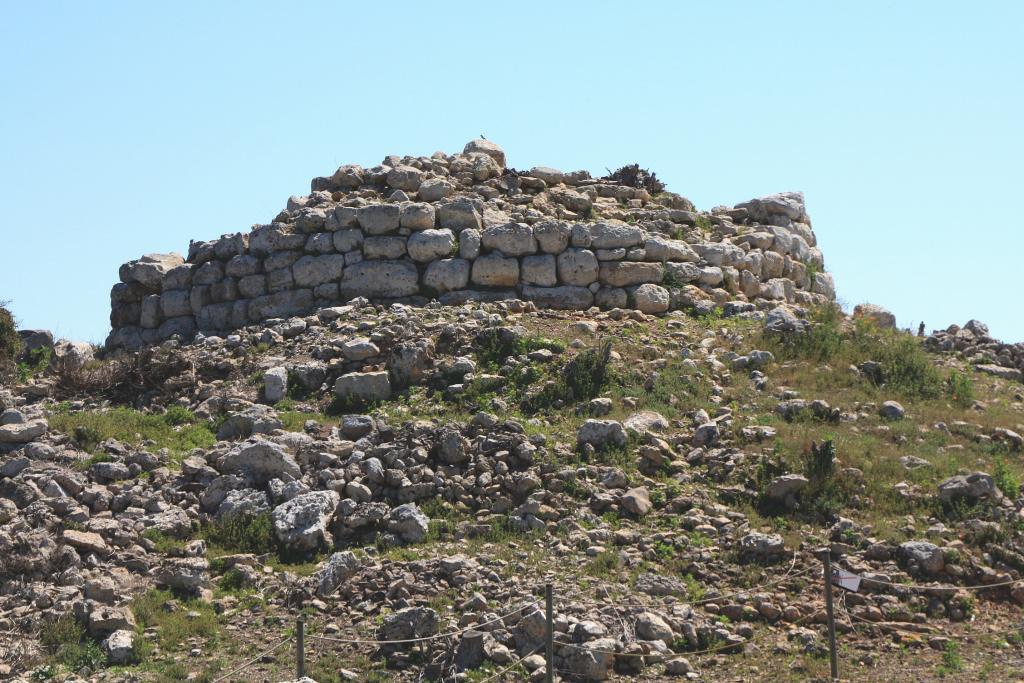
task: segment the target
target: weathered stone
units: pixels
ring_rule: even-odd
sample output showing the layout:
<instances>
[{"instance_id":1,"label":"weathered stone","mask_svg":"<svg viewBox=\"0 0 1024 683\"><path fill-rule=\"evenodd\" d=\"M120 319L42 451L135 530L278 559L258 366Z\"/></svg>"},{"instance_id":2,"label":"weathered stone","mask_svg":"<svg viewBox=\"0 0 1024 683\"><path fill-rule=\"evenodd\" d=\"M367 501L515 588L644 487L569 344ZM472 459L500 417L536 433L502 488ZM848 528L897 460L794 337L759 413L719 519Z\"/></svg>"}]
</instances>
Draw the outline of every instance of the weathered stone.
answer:
<instances>
[{"instance_id":1,"label":"weathered stone","mask_svg":"<svg viewBox=\"0 0 1024 683\"><path fill-rule=\"evenodd\" d=\"M517 285L519 280L519 264L516 258L505 258L498 254L490 254L476 258L472 266L472 281L477 285L496 287L513 287Z\"/></svg>"},{"instance_id":2,"label":"weathered stone","mask_svg":"<svg viewBox=\"0 0 1024 683\"><path fill-rule=\"evenodd\" d=\"M418 262L429 262L451 256L455 245L455 236L450 230L444 229L437 230L431 229L424 229L409 236L407 247L410 258Z\"/></svg>"},{"instance_id":3,"label":"weathered stone","mask_svg":"<svg viewBox=\"0 0 1024 683\"><path fill-rule=\"evenodd\" d=\"M470 274L470 262L460 258L434 260L426 267L423 277L423 285L439 293L443 293L454 290L463 289L467 286Z\"/></svg>"},{"instance_id":4,"label":"weathered stone","mask_svg":"<svg viewBox=\"0 0 1024 683\"><path fill-rule=\"evenodd\" d=\"M376 204L363 207L358 210L358 222L363 231L368 235L383 235L397 230L400 225L400 207L396 204Z\"/></svg>"},{"instance_id":5,"label":"weathered stone","mask_svg":"<svg viewBox=\"0 0 1024 683\"><path fill-rule=\"evenodd\" d=\"M643 232L641 228L626 223L611 221L601 221L590 226L591 241L589 246L594 249L605 249L638 246L643 242Z\"/></svg>"},{"instance_id":6,"label":"weathered stone","mask_svg":"<svg viewBox=\"0 0 1024 683\"><path fill-rule=\"evenodd\" d=\"M618 447L625 446L627 439L627 435L621 423L613 420L607 420L587 419L579 429L577 435L577 445L588 444L597 448Z\"/></svg>"},{"instance_id":7,"label":"weathered stone","mask_svg":"<svg viewBox=\"0 0 1024 683\"><path fill-rule=\"evenodd\" d=\"M242 444L227 454L220 463L220 471L225 472L236 472L244 475L259 485L262 485L274 478L289 480L301 478L301 470L293 457L277 444L262 439Z\"/></svg>"},{"instance_id":8,"label":"weathered stone","mask_svg":"<svg viewBox=\"0 0 1024 683\"><path fill-rule=\"evenodd\" d=\"M622 287L647 283L661 283L664 273L661 263L614 261L600 262L598 279L603 284L615 287Z\"/></svg>"},{"instance_id":9,"label":"weathered stone","mask_svg":"<svg viewBox=\"0 0 1024 683\"><path fill-rule=\"evenodd\" d=\"M298 259L292 266L292 271L295 284L301 287L312 287L341 278L345 263L344 256L340 254L327 254L318 256L304 256Z\"/></svg>"},{"instance_id":10,"label":"weathered stone","mask_svg":"<svg viewBox=\"0 0 1024 683\"><path fill-rule=\"evenodd\" d=\"M274 509L272 516L276 538L287 548L299 551L311 551L321 547L330 547L333 541L332 535L327 528L340 500L339 494L331 490L325 491L314 491L298 495Z\"/></svg>"},{"instance_id":11,"label":"weathered stone","mask_svg":"<svg viewBox=\"0 0 1024 683\"><path fill-rule=\"evenodd\" d=\"M632 296L634 307L644 313L657 314L665 313L669 310L671 302L670 294L665 288L655 284L643 284L636 288L632 292Z\"/></svg>"},{"instance_id":12,"label":"weathered stone","mask_svg":"<svg viewBox=\"0 0 1024 683\"><path fill-rule=\"evenodd\" d=\"M334 392L339 399L353 399L370 402L389 399L392 391L388 371L376 371L363 373L350 373L339 377L335 383Z\"/></svg>"},{"instance_id":13,"label":"weathered stone","mask_svg":"<svg viewBox=\"0 0 1024 683\"><path fill-rule=\"evenodd\" d=\"M523 257L521 267L521 281L525 284L530 284L542 287L553 287L558 284L556 269L556 261L554 255L545 254Z\"/></svg>"},{"instance_id":14,"label":"weathered stone","mask_svg":"<svg viewBox=\"0 0 1024 683\"><path fill-rule=\"evenodd\" d=\"M593 294L588 288L575 286L537 287L524 284L521 289L522 298L532 301L542 307L563 310L585 310L593 304Z\"/></svg>"},{"instance_id":15,"label":"weathered stone","mask_svg":"<svg viewBox=\"0 0 1024 683\"><path fill-rule=\"evenodd\" d=\"M371 298L387 298L411 296L418 292L418 274L415 264L409 261L399 260L379 260L375 261L363 261L349 266L345 268L339 288L342 299L350 299L360 296Z\"/></svg>"},{"instance_id":16,"label":"weathered stone","mask_svg":"<svg viewBox=\"0 0 1024 683\"><path fill-rule=\"evenodd\" d=\"M509 223L502 225L485 228L481 234L482 245L485 249L499 251L506 256L518 256L535 253L537 249L537 243L530 226L522 223Z\"/></svg>"},{"instance_id":17,"label":"weathered stone","mask_svg":"<svg viewBox=\"0 0 1024 683\"><path fill-rule=\"evenodd\" d=\"M560 254L557 259L557 267L559 280L564 284L585 287L596 281L598 277L599 269L598 261L593 252L587 249L571 248Z\"/></svg>"}]
</instances>

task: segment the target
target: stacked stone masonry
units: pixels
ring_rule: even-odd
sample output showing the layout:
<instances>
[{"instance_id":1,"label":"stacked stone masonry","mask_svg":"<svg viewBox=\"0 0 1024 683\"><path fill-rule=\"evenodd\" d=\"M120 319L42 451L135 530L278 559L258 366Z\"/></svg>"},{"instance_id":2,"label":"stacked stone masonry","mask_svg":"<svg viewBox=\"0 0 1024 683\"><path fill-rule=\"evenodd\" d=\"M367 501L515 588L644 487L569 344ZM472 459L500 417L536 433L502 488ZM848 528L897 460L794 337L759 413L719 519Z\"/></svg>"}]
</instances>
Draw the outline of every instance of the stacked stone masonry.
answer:
<instances>
[{"instance_id":1,"label":"stacked stone masonry","mask_svg":"<svg viewBox=\"0 0 1024 683\"><path fill-rule=\"evenodd\" d=\"M379 167L342 166L332 176L314 178L310 195L292 198L271 223L209 241L191 242L186 258L176 254L151 254L123 265L111 293L111 348L137 348L174 337L189 339L198 334L221 334L270 319L300 315L362 297L372 301L423 304L435 299L444 304L519 299L554 309L633 308L653 314L711 303L749 302L752 307L767 308L782 302L810 305L834 300L835 294L800 193L784 193L701 213L685 198L667 191L652 197L646 190L544 167L524 172L506 168L504 151L486 140L471 141L461 154L386 158Z\"/></svg>"}]
</instances>

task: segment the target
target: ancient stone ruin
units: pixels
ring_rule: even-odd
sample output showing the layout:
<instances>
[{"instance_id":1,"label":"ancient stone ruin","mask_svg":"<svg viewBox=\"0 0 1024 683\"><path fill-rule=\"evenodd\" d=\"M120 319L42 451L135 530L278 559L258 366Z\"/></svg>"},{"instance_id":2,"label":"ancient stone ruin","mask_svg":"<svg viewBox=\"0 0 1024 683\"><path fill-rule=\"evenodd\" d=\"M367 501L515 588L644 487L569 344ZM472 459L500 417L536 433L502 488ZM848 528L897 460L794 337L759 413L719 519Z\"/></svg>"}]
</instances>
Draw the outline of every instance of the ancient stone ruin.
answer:
<instances>
[{"instance_id":1,"label":"ancient stone ruin","mask_svg":"<svg viewBox=\"0 0 1024 683\"><path fill-rule=\"evenodd\" d=\"M578 171L568 173L541 166L522 172L507 167L504 151L487 140L473 140L459 154L387 158L375 168L343 165L332 176L313 178L310 195L292 198L270 223L208 241L191 242L186 259L177 254L151 254L120 266L119 281L112 289L110 348L137 348L174 337L189 340L197 334L221 334L270 319L302 314L362 297L372 301L423 304L435 299L443 304L518 299L553 309L632 308L651 314L726 304L760 310L785 302L809 305L835 300L833 277L826 273L801 193L784 193L699 213L688 199L669 191L656 194Z\"/></svg>"}]
</instances>

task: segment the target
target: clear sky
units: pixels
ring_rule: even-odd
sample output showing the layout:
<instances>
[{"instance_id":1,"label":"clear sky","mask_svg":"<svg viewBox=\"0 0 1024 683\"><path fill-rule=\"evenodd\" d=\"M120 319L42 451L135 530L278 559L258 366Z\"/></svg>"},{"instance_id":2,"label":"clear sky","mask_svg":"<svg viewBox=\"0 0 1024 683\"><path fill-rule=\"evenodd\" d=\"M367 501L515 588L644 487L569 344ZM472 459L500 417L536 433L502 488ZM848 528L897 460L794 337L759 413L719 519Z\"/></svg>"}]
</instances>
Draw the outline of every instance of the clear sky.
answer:
<instances>
[{"instance_id":1,"label":"clear sky","mask_svg":"<svg viewBox=\"0 0 1024 683\"><path fill-rule=\"evenodd\" d=\"M146 252L186 251L190 238L207 239L269 221L293 194L307 194L311 176L330 174L341 163L377 164L388 154L454 152L480 133L502 145L515 168L543 165L596 172L638 161L704 209L782 190L802 190L841 299L851 306L866 300L888 306L903 326L942 327L976 317L1007 341L1024 340L1021 196L1024 191L1024 3L1018 2L492 2L169 2L39 2L4 2L0 25L0 291L25 326L50 328L62 336L101 342L108 332L108 295L119 265Z\"/></svg>"}]
</instances>

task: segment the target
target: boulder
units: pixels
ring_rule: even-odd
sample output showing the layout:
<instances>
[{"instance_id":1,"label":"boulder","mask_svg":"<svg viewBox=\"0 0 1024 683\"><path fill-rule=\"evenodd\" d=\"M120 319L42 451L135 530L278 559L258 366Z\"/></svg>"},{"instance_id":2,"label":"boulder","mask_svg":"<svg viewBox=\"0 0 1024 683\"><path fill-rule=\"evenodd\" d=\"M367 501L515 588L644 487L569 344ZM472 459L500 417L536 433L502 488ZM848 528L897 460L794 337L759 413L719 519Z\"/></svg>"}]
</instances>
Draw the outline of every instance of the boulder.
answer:
<instances>
[{"instance_id":1,"label":"boulder","mask_svg":"<svg viewBox=\"0 0 1024 683\"><path fill-rule=\"evenodd\" d=\"M481 230L481 216L470 199L461 198L441 205L437 208L437 216L440 227L451 230L457 233L467 229Z\"/></svg>"},{"instance_id":2,"label":"boulder","mask_svg":"<svg viewBox=\"0 0 1024 683\"><path fill-rule=\"evenodd\" d=\"M627 436L622 424L617 421L609 420L587 419L579 429L577 435L577 445L590 445L598 449L610 447L621 447L627 444Z\"/></svg>"},{"instance_id":3,"label":"boulder","mask_svg":"<svg viewBox=\"0 0 1024 683\"><path fill-rule=\"evenodd\" d=\"M643 241L643 230L637 226L617 221L601 221L590 226L590 233L591 239L590 246L595 249L627 248L640 245Z\"/></svg>"},{"instance_id":4,"label":"boulder","mask_svg":"<svg viewBox=\"0 0 1024 683\"><path fill-rule=\"evenodd\" d=\"M286 368L282 366L276 366L265 371L263 376L264 390L264 398L270 403L276 403L286 397L288 389L288 372Z\"/></svg>"},{"instance_id":5,"label":"boulder","mask_svg":"<svg viewBox=\"0 0 1024 683\"><path fill-rule=\"evenodd\" d=\"M639 517L645 516L650 512L652 508L649 491L646 487L638 487L628 490L622 497L620 501L621 508L630 514Z\"/></svg>"},{"instance_id":6,"label":"boulder","mask_svg":"<svg viewBox=\"0 0 1024 683\"><path fill-rule=\"evenodd\" d=\"M239 473L255 483L262 486L272 479L297 480L301 478L301 469L292 456L277 444L262 439L242 444L227 454L220 462L219 471Z\"/></svg>"},{"instance_id":7,"label":"boulder","mask_svg":"<svg viewBox=\"0 0 1024 683\"><path fill-rule=\"evenodd\" d=\"M991 475L981 472L975 472L967 475L955 475L948 478L939 484L938 493L940 500L945 503L950 503L961 500L971 503L986 499L998 500L1002 496Z\"/></svg>"},{"instance_id":8,"label":"boulder","mask_svg":"<svg viewBox=\"0 0 1024 683\"><path fill-rule=\"evenodd\" d=\"M314 491L298 495L274 509L272 516L275 534L279 542L287 548L301 552L312 551L320 547L330 547L333 539L328 529L332 517L340 501L340 495L331 489L324 491Z\"/></svg>"},{"instance_id":9,"label":"boulder","mask_svg":"<svg viewBox=\"0 0 1024 683\"><path fill-rule=\"evenodd\" d=\"M429 519L419 508L415 503L407 503L392 509L387 518L387 527L389 531L397 535L404 541L408 543L418 543L425 539L429 529Z\"/></svg>"},{"instance_id":10,"label":"boulder","mask_svg":"<svg viewBox=\"0 0 1024 683\"><path fill-rule=\"evenodd\" d=\"M636 617L635 631L637 638L648 641L659 640L669 643L673 640L673 631L666 621L660 616L652 612L643 612Z\"/></svg>"},{"instance_id":11,"label":"boulder","mask_svg":"<svg viewBox=\"0 0 1024 683\"><path fill-rule=\"evenodd\" d=\"M595 254L590 249L571 248L559 254L557 258L557 272L559 279L563 284L575 286L586 287L597 280L599 272L599 265Z\"/></svg>"},{"instance_id":12,"label":"boulder","mask_svg":"<svg viewBox=\"0 0 1024 683\"><path fill-rule=\"evenodd\" d=\"M20 423L6 424L0 425L0 444L22 444L30 442L43 435L47 431L48 425L46 419L38 419Z\"/></svg>"},{"instance_id":13,"label":"boulder","mask_svg":"<svg viewBox=\"0 0 1024 683\"><path fill-rule=\"evenodd\" d=\"M391 386L389 373L385 371L364 372L353 372L338 377L334 387L334 393L340 399L353 399L369 402L387 400L391 395Z\"/></svg>"},{"instance_id":14,"label":"boulder","mask_svg":"<svg viewBox=\"0 0 1024 683\"><path fill-rule=\"evenodd\" d=\"M795 509L797 506L795 495L809 484L809 480L801 474L787 474L774 478L765 489L765 495L766 499L775 503L785 505L787 509Z\"/></svg>"},{"instance_id":15,"label":"boulder","mask_svg":"<svg viewBox=\"0 0 1024 683\"><path fill-rule=\"evenodd\" d=\"M661 314L666 312L670 309L671 300L669 292L665 288L655 284L644 284L635 288L632 292L632 296L634 308L644 313L653 314Z\"/></svg>"},{"instance_id":16,"label":"boulder","mask_svg":"<svg viewBox=\"0 0 1024 683\"><path fill-rule=\"evenodd\" d=\"M492 141L481 138L472 140L466 144L463 150L463 154L482 153L490 156L501 169L506 168L506 156L502 148Z\"/></svg>"},{"instance_id":17,"label":"boulder","mask_svg":"<svg viewBox=\"0 0 1024 683\"><path fill-rule=\"evenodd\" d=\"M908 541L899 546L898 553L900 558L909 571L925 575L935 575L941 573L945 566L943 551L937 546L931 543L923 541Z\"/></svg>"},{"instance_id":18,"label":"boulder","mask_svg":"<svg viewBox=\"0 0 1024 683\"><path fill-rule=\"evenodd\" d=\"M435 635L439 632L440 620L438 613L433 609L426 607L409 607L385 616L377 632L377 639L384 641L396 641L417 639Z\"/></svg>"},{"instance_id":19,"label":"boulder","mask_svg":"<svg viewBox=\"0 0 1024 683\"><path fill-rule=\"evenodd\" d=\"M352 551L334 552L324 566L316 575L317 583L316 595L323 598L330 596L356 573L362 564Z\"/></svg>"},{"instance_id":20,"label":"boulder","mask_svg":"<svg viewBox=\"0 0 1024 683\"><path fill-rule=\"evenodd\" d=\"M312 287L329 282L334 282L340 279L344 270L345 258L343 254L326 254L317 256L306 255L299 258L292 266L293 280L298 287Z\"/></svg>"},{"instance_id":21,"label":"boulder","mask_svg":"<svg viewBox=\"0 0 1024 683\"><path fill-rule=\"evenodd\" d=\"M357 219L360 226L366 235L383 235L397 230L400 225L400 206L396 204L376 204L360 208L357 213Z\"/></svg>"},{"instance_id":22,"label":"boulder","mask_svg":"<svg viewBox=\"0 0 1024 683\"><path fill-rule=\"evenodd\" d=\"M102 643L102 647L107 656L108 663L114 665L122 665L132 663L135 659L135 632L127 629L119 629L110 634Z\"/></svg>"},{"instance_id":23,"label":"boulder","mask_svg":"<svg viewBox=\"0 0 1024 683\"><path fill-rule=\"evenodd\" d=\"M890 400L883 403L880 408L879 411L880 416L888 420L901 420L905 415L905 411L902 405L895 401Z\"/></svg>"},{"instance_id":24,"label":"boulder","mask_svg":"<svg viewBox=\"0 0 1024 683\"><path fill-rule=\"evenodd\" d=\"M895 329L896 325L896 320L894 315L886 309L878 305L866 303L855 306L853 313L853 318L859 320L868 320L880 329Z\"/></svg>"},{"instance_id":25,"label":"boulder","mask_svg":"<svg viewBox=\"0 0 1024 683\"><path fill-rule=\"evenodd\" d=\"M647 283L661 283L664 273L661 263L621 261L605 261L600 263L598 279L603 284L614 287L624 287Z\"/></svg>"}]
</instances>

